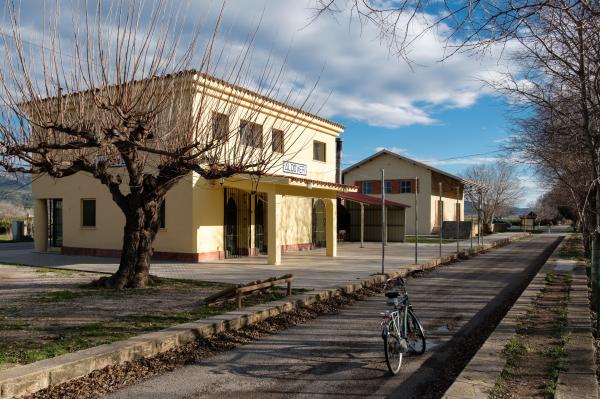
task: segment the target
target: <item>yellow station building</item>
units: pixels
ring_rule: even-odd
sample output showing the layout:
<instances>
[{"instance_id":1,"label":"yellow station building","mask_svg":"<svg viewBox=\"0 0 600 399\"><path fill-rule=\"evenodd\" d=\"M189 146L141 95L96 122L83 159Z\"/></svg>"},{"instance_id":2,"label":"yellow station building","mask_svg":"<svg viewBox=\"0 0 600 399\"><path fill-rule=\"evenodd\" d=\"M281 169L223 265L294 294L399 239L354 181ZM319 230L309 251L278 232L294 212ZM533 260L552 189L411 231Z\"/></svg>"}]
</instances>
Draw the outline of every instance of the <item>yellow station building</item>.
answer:
<instances>
[{"instance_id":1,"label":"yellow station building","mask_svg":"<svg viewBox=\"0 0 600 399\"><path fill-rule=\"evenodd\" d=\"M355 187L339 184L339 154L342 142L338 138L345 128L341 125L213 77L191 71L184 75L195 89L190 91L191 101L197 101L196 97L212 98L217 112L222 101L237 102L238 114L227 115L230 127L239 131L245 109L256 113L255 122L265 143L281 143L270 136L281 129L291 129L290 145L281 145L286 151L269 173L258 180L249 176L238 175L222 180L206 180L192 172L167 193L161 213L161 227L154 244L154 258L194 262L260 254L268 254L268 264L280 264L283 252L325 247L327 256L337 256L336 195L337 191L356 191ZM124 217L112 198L107 188L87 173L81 172L69 177L57 179L44 175L33 178L32 190L35 201L35 250L40 251L58 251L64 254L99 256L118 256L121 249ZM205 107L206 111L214 117L217 113Z\"/></svg>"}]
</instances>

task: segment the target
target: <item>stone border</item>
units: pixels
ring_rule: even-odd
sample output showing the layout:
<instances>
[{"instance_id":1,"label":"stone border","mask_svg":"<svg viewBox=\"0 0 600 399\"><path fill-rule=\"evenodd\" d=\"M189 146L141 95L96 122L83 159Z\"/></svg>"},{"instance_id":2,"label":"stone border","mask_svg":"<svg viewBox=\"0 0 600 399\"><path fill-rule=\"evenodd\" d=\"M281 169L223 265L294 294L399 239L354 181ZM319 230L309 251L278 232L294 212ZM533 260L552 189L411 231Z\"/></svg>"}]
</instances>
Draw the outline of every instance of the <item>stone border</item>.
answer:
<instances>
[{"instance_id":1,"label":"stone border","mask_svg":"<svg viewBox=\"0 0 600 399\"><path fill-rule=\"evenodd\" d=\"M571 339L567 345L567 362L571 370L560 374L555 398L598 398L598 387L596 376L593 341L591 334L591 325L587 284L584 266L582 262L570 261L558 258L558 254L566 240L563 240L558 246L499 324L443 396L444 399L472 399L487 398L500 376L506 362L502 354L506 344L515 336L518 320L525 315L545 284L546 275L555 270L558 263L573 266L573 277L568 308L568 329L571 333ZM579 396L576 391L585 393Z\"/></svg>"},{"instance_id":2,"label":"stone border","mask_svg":"<svg viewBox=\"0 0 600 399\"><path fill-rule=\"evenodd\" d=\"M503 246L531 235L527 233L503 239L471 249L464 250L457 254L447 255L425 263L403 266L385 275L375 275L357 282L313 293L292 296L285 299L247 308L241 311L235 311L193 322L178 325L162 330L141 335L125 340L95 347L0 371L0 399L7 399L22 396L84 376L95 370L145 357L150 357L188 343L201 337L208 337L223 331L230 330L234 331L243 327L286 312L344 293L351 293L361 288L383 283L388 278L407 275L412 272L430 269L466 256L472 255L489 249Z\"/></svg>"}]
</instances>

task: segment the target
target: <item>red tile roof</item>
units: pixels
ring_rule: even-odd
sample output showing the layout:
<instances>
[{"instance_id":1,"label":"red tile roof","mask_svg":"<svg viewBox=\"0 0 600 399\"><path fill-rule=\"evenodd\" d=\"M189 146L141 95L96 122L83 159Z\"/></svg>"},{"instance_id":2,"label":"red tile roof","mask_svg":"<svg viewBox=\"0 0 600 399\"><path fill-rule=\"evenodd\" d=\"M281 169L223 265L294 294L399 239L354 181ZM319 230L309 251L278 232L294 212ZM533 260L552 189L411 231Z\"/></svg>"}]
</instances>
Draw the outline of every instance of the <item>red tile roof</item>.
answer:
<instances>
[{"instance_id":1,"label":"red tile roof","mask_svg":"<svg viewBox=\"0 0 600 399\"><path fill-rule=\"evenodd\" d=\"M355 192L338 192L336 197L352 201L369 205L374 205L381 206L381 199L371 196ZM387 207L402 208L402 209L410 207L410 206L395 201L385 200L385 204Z\"/></svg>"}]
</instances>

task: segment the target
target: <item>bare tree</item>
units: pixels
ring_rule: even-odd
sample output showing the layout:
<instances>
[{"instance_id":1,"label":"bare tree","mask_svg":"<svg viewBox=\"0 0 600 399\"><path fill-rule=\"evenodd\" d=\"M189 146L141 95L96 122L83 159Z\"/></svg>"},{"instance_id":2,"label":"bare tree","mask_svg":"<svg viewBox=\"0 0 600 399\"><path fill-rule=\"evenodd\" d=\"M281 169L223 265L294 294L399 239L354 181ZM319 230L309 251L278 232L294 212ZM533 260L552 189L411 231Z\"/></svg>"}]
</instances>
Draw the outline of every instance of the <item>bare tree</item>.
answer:
<instances>
[{"instance_id":1,"label":"bare tree","mask_svg":"<svg viewBox=\"0 0 600 399\"><path fill-rule=\"evenodd\" d=\"M69 24L62 20L59 8L47 11L43 39L31 55L19 22L19 9L11 2L8 8L11 24L8 32L3 32L5 60L0 68L0 95L3 105L0 121L0 166L7 171L45 175L59 179L79 173L87 173L106 186L125 218L124 235L119 270L104 284L115 288L143 287L148 284L152 244L159 228L158 211L167 192L190 173L205 179L221 179L241 173L257 177L269 173L285 151L272 151L270 135L263 137L255 122L264 105L273 95L289 103L299 99L292 91L284 92L282 81L284 70L267 63L256 76L251 73L253 33L241 50L233 54L217 46L217 37L223 9L206 37L198 23L186 29L185 8L174 8L170 2L117 1L108 3L98 0L93 8L82 2ZM219 98L207 94L209 84L221 85L253 96L256 107L252 109L243 108L223 90ZM288 139L284 140L286 148L293 146L296 126L273 111ZM237 114L247 123L239 131L226 122L227 116ZM238 86L255 82L256 93L252 94ZM217 71L228 83L212 77ZM310 93L298 106L305 106Z\"/></svg>"},{"instance_id":2,"label":"bare tree","mask_svg":"<svg viewBox=\"0 0 600 399\"><path fill-rule=\"evenodd\" d=\"M493 218L514 207L520 197L522 190L515 166L503 161L499 161L492 164L485 164L475 165L465 170L462 174L465 178L483 187L477 190L466 190L467 200L471 202L475 208L481 215L485 230L489 232L492 228Z\"/></svg>"}]
</instances>

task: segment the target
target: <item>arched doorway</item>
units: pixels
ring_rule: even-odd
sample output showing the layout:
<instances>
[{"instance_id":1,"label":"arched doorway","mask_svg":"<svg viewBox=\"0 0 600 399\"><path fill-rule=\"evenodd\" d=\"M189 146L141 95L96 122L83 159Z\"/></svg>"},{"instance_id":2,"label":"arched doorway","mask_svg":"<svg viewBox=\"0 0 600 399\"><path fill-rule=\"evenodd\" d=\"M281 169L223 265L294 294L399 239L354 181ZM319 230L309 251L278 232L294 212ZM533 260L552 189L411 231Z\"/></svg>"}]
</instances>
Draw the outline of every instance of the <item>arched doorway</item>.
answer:
<instances>
[{"instance_id":1,"label":"arched doorway","mask_svg":"<svg viewBox=\"0 0 600 399\"><path fill-rule=\"evenodd\" d=\"M266 238L265 207L264 203L265 201L263 196L257 194L256 198L255 209L255 246L257 253L266 253L267 251Z\"/></svg>"},{"instance_id":2,"label":"arched doorway","mask_svg":"<svg viewBox=\"0 0 600 399\"><path fill-rule=\"evenodd\" d=\"M312 241L313 247L317 248L326 247L326 214L325 203L321 199L317 199L313 204L312 213Z\"/></svg>"},{"instance_id":3,"label":"arched doorway","mask_svg":"<svg viewBox=\"0 0 600 399\"><path fill-rule=\"evenodd\" d=\"M224 214L224 221L225 257L228 258L238 256L237 241L237 206L234 198L229 198L227 201Z\"/></svg>"}]
</instances>

